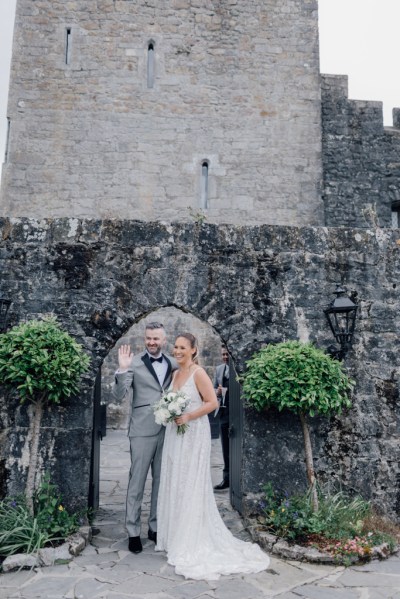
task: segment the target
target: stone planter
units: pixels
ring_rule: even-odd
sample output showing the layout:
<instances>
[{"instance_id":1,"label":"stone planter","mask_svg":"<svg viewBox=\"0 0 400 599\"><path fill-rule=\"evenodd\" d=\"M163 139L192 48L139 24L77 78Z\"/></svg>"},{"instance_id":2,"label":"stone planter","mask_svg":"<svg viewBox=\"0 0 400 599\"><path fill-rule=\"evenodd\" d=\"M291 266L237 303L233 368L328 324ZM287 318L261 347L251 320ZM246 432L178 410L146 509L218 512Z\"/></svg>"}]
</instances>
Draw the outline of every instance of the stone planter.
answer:
<instances>
[{"instance_id":1,"label":"stone planter","mask_svg":"<svg viewBox=\"0 0 400 599\"><path fill-rule=\"evenodd\" d=\"M248 518L244 518L244 524L254 542L256 542L268 553L277 557L303 562L303 561L322 564L347 565L355 564L360 561L357 557L335 556L312 547L305 547L295 544L291 544L286 541L267 532L256 519ZM397 552L399 548L397 547L391 552L388 544L384 543L378 546L373 547L370 559L384 559Z\"/></svg>"},{"instance_id":2,"label":"stone planter","mask_svg":"<svg viewBox=\"0 0 400 599\"><path fill-rule=\"evenodd\" d=\"M91 539L91 528L87 526L79 528L79 531L68 537L64 543L57 547L47 547L40 549L37 553L31 554L16 554L6 557L2 564L1 568L3 572L9 572L16 569L27 568L42 567L68 563L75 557L81 553Z\"/></svg>"}]
</instances>

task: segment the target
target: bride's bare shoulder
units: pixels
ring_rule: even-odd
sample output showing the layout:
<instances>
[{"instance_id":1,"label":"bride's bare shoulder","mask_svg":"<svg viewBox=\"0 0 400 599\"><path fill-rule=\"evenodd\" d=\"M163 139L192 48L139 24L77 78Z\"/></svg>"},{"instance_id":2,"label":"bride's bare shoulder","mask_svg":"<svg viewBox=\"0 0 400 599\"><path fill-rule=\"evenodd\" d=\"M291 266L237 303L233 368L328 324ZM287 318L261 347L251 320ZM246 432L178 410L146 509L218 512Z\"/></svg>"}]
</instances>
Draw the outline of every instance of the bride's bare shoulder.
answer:
<instances>
[{"instance_id":1,"label":"bride's bare shoulder","mask_svg":"<svg viewBox=\"0 0 400 599\"><path fill-rule=\"evenodd\" d=\"M206 371L203 367L199 366L197 366L193 373L193 377L196 382L203 382L207 380L210 380L208 375Z\"/></svg>"},{"instance_id":2,"label":"bride's bare shoulder","mask_svg":"<svg viewBox=\"0 0 400 599\"><path fill-rule=\"evenodd\" d=\"M204 374L202 373L206 374L206 372L204 368L198 365L197 364L193 370L193 375L195 376L200 374L200 373Z\"/></svg>"}]
</instances>

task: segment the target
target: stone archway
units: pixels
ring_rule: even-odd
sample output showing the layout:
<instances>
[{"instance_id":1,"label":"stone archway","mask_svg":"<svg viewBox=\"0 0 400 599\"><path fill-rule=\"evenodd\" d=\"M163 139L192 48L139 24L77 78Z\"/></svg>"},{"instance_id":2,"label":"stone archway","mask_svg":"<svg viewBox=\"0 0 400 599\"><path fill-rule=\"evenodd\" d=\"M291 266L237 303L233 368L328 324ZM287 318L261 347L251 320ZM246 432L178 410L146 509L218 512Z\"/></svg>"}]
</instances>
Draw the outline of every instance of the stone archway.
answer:
<instances>
[{"instance_id":1,"label":"stone archway","mask_svg":"<svg viewBox=\"0 0 400 599\"><path fill-rule=\"evenodd\" d=\"M221 340L209 324L188 313L173 307L166 306L156 310L134 324L118 341L106 357L99 372L102 376L95 386L94 399L94 424L92 454L91 458L90 507L97 508L99 503L101 475L100 471L102 443L102 436L113 430L127 430L131 411L131 395L127 395L122 402L117 402L112 394L112 388L114 381L114 373L118 366L117 350L123 344L129 344L134 354L141 353L144 348L144 336L146 323L152 321L163 322L167 335L166 353L173 354L173 341L179 333L187 331L193 333L197 339L199 348L199 363L207 372L213 381L216 367L221 361ZM209 417L212 439L219 439L219 419L212 413ZM222 452L219 442L214 445L214 452L218 461L218 453L222 464ZM106 417L102 427L101 420L104 412Z\"/></svg>"}]
</instances>

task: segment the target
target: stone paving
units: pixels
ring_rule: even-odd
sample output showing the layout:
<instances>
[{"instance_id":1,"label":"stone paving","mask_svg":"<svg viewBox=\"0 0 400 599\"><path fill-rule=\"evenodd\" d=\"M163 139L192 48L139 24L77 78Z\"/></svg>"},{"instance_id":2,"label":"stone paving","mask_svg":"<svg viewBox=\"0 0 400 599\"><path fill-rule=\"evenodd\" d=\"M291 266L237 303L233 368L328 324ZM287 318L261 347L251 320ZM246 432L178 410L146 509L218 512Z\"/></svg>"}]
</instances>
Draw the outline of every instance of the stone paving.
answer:
<instances>
[{"instance_id":1,"label":"stone paving","mask_svg":"<svg viewBox=\"0 0 400 599\"><path fill-rule=\"evenodd\" d=\"M222 577L219 581L190 581L176 575L173 570L166 562L165 555L154 551L154 544L146 539L143 552L136 556L127 551L127 537L124 527L125 496L129 466L129 444L125 431L108 431L107 436L102 442L100 507L94 523L95 533L91 545L69 563L45 568L19 571L0 575L0 599L194 599L200 597L207 599L259 599L271 597L286 599L400 599L400 557L396 555L382 562L375 561L363 566L348 568L307 564L272 558L269 570L255 575L235 575ZM223 519L235 535L243 539L249 539L239 516L230 506L228 490L215 494ZM212 476L215 484L220 481L222 467L219 440L213 440L212 463ZM147 531L146 520L148 513L150 481L146 484L145 507L143 514L143 536Z\"/></svg>"}]
</instances>

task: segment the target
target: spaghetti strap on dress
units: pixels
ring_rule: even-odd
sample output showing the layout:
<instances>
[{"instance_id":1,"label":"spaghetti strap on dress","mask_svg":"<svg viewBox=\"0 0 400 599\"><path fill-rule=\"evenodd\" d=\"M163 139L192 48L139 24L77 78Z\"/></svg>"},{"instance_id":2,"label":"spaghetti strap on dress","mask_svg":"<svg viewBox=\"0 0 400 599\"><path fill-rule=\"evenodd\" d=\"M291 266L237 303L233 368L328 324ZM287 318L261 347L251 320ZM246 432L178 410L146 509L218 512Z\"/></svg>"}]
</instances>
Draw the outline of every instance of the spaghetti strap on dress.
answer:
<instances>
[{"instance_id":1,"label":"spaghetti strap on dress","mask_svg":"<svg viewBox=\"0 0 400 599\"><path fill-rule=\"evenodd\" d=\"M255 573L266 569L269 564L269 557L258 545L236 539L226 527L220 516L215 500L212 484L210 465L211 439L209 420L207 415L189 421L189 426L184 434L177 434L177 427L174 422L167 425L163 450L157 517L158 526L156 551L166 551L168 563L175 567L176 573L190 579L216 580L222 575L237 573ZM195 370L180 389L191 398L186 411L195 411L203 404L194 380Z\"/></svg>"}]
</instances>

